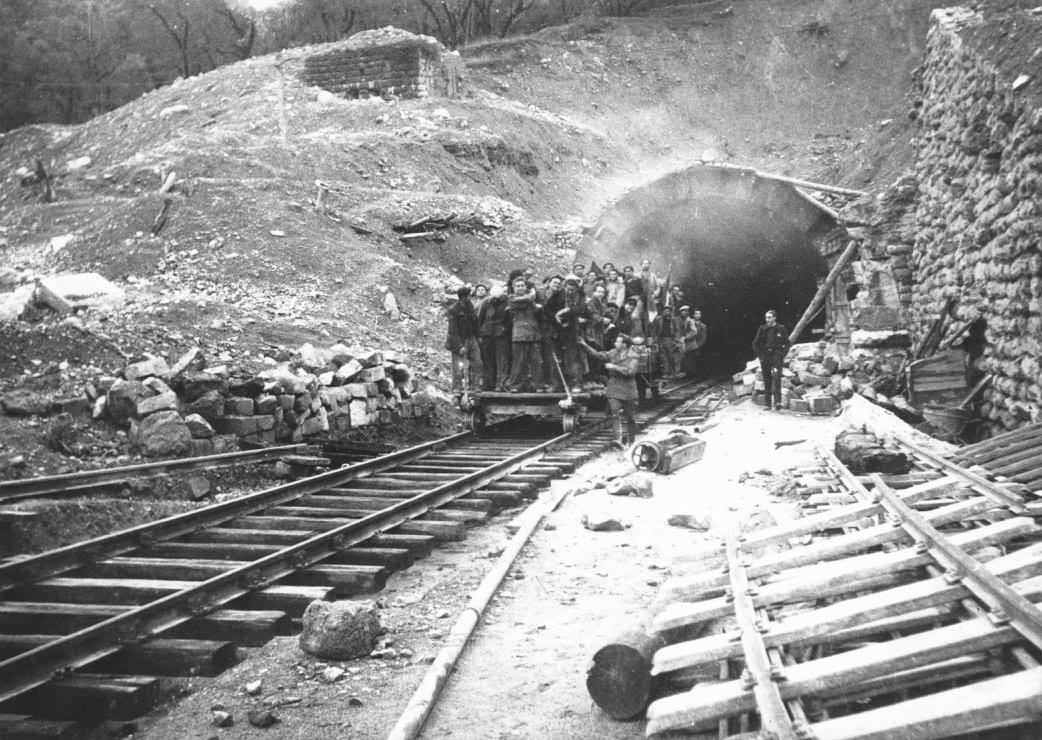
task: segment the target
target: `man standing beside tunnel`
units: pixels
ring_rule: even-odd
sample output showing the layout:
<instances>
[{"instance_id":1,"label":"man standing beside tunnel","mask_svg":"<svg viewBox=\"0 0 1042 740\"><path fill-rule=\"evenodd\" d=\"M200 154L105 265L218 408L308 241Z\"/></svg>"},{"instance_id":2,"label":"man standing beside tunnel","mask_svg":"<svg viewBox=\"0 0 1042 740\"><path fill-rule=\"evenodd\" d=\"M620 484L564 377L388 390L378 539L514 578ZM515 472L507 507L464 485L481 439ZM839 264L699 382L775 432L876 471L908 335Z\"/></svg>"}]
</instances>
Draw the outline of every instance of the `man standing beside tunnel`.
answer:
<instances>
[{"instance_id":1,"label":"man standing beside tunnel","mask_svg":"<svg viewBox=\"0 0 1042 740\"><path fill-rule=\"evenodd\" d=\"M765 408L781 410L781 379L784 360L790 346L788 332L776 319L776 312L772 309L765 313L765 323L759 327L752 345L755 353L760 362L765 390Z\"/></svg>"}]
</instances>

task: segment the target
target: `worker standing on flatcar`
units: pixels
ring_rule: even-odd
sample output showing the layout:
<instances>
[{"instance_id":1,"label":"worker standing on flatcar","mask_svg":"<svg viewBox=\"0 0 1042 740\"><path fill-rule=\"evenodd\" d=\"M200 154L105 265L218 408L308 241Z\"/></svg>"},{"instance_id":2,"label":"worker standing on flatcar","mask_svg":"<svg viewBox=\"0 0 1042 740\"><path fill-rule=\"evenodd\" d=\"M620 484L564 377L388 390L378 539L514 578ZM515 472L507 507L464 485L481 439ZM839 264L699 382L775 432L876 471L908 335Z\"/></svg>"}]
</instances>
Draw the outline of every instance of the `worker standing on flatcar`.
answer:
<instances>
[{"instance_id":1,"label":"worker standing on flatcar","mask_svg":"<svg viewBox=\"0 0 1042 740\"><path fill-rule=\"evenodd\" d=\"M467 385L471 391L479 390L483 371L478 336L478 320L470 299L472 289L466 285L457 289L457 301L448 311L448 328L445 346L450 352L452 367L452 391L462 394L464 383L464 372L466 368Z\"/></svg>"},{"instance_id":2,"label":"worker standing on flatcar","mask_svg":"<svg viewBox=\"0 0 1042 740\"><path fill-rule=\"evenodd\" d=\"M483 389L487 391L506 391L510 373L511 333L510 317L505 287L497 283L491 287L489 295L481 305L478 311L479 341L484 372L483 381Z\"/></svg>"},{"instance_id":3,"label":"worker standing on flatcar","mask_svg":"<svg viewBox=\"0 0 1042 740\"><path fill-rule=\"evenodd\" d=\"M598 351L603 351L607 345L605 338L608 331L614 327L613 312L605 300L606 288L602 285L596 285L592 295L586 302L587 322L585 329L585 338L588 344ZM595 385L599 387L603 385L602 379L605 375L603 368L603 364L599 359L590 358L590 372L588 376L588 385Z\"/></svg>"},{"instance_id":4,"label":"worker standing on flatcar","mask_svg":"<svg viewBox=\"0 0 1042 740\"><path fill-rule=\"evenodd\" d=\"M557 336L558 348L563 361L563 374L573 393L582 392L581 383L589 369L586 355L579 343L583 337L588 320L585 300L581 289L580 280L574 276L569 276L564 282L564 290L562 296L563 306L553 315L558 327Z\"/></svg>"},{"instance_id":5,"label":"worker standing on flatcar","mask_svg":"<svg viewBox=\"0 0 1042 740\"><path fill-rule=\"evenodd\" d=\"M555 275L546 279L537 301L537 318L541 342L542 364L545 379L554 390L564 391L556 366L563 360L557 350L559 326L554 317L564 306L564 299L562 290L563 276Z\"/></svg>"},{"instance_id":6,"label":"worker standing on flatcar","mask_svg":"<svg viewBox=\"0 0 1042 740\"><path fill-rule=\"evenodd\" d=\"M581 345L589 355L603 361L608 375L608 381L605 391L611 416L616 448L623 449L634 441L636 431L635 412L638 393L636 378L638 367L638 360L632 351L630 337L621 333L616 339L613 349L607 352L595 350L583 340Z\"/></svg>"},{"instance_id":7,"label":"worker standing on flatcar","mask_svg":"<svg viewBox=\"0 0 1042 740\"><path fill-rule=\"evenodd\" d=\"M524 276L517 276L514 281L512 291L507 300L512 323L511 336L511 374L506 388L513 393L519 392L526 383L526 378L530 374L533 387L537 388L543 384L542 362L540 346L541 338L536 317L537 294L534 286L529 285Z\"/></svg>"}]
</instances>

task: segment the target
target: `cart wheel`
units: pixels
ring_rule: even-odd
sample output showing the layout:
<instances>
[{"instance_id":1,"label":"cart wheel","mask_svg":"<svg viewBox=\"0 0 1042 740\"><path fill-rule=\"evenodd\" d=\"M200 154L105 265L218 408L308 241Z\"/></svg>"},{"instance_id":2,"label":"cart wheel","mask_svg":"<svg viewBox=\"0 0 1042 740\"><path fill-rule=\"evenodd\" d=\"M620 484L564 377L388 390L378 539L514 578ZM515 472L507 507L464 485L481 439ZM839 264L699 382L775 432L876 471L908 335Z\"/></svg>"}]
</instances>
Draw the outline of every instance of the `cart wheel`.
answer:
<instances>
[{"instance_id":1,"label":"cart wheel","mask_svg":"<svg viewBox=\"0 0 1042 740\"><path fill-rule=\"evenodd\" d=\"M478 436L483 436L485 431L486 423L486 419L483 410L478 407L467 412L464 418L464 427Z\"/></svg>"},{"instance_id":2,"label":"cart wheel","mask_svg":"<svg viewBox=\"0 0 1042 740\"><path fill-rule=\"evenodd\" d=\"M631 458L634 465L637 469L652 471L657 470L661 461L660 452L656 445L644 442L637 444L631 448Z\"/></svg>"},{"instance_id":3,"label":"cart wheel","mask_svg":"<svg viewBox=\"0 0 1042 740\"><path fill-rule=\"evenodd\" d=\"M571 433L578 431L582 425L582 420L580 411L577 409L565 413L562 419L562 424L564 432Z\"/></svg>"}]
</instances>

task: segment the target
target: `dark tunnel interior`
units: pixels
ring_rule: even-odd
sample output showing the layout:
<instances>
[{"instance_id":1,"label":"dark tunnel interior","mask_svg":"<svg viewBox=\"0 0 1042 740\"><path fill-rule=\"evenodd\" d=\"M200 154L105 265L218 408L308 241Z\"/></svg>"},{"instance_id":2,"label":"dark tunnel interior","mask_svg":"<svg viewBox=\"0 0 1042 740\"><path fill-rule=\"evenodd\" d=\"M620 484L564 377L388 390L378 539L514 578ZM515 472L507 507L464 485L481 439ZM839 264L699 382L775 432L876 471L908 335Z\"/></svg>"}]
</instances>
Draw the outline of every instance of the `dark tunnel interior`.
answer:
<instances>
[{"instance_id":1,"label":"dark tunnel interior","mask_svg":"<svg viewBox=\"0 0 1042 740\"><path fill-rule=\"evenodd\" d=\"M799 221L777 212L765 203L755 205L721 196L703 194L697 199L645 217L630 230L632 250L630 257L635 267L644 254L653 260L653 270L662 277L667 273L684 290L684 303L701 312L708 329L708 341L702 356L702 370L716 374L737 372L753 355L751 343L767 309L776 309L779 322L791 330L817 292L817 279L826 273L825 262L812 242L814 233L808 233ZM816 318L810 328L824 326L823 313Z\"/></svg>"}]
</instances>

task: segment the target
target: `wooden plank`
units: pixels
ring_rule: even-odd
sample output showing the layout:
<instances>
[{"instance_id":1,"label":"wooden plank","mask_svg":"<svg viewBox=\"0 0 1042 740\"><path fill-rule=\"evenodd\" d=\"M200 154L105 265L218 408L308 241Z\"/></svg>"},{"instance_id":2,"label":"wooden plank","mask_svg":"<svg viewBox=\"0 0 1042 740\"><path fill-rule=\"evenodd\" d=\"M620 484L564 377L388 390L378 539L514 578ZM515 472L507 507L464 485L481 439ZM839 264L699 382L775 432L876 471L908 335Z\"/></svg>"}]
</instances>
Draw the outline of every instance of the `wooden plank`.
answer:
<instances>
[{"instance_id":1,"label":"wooden plank","mask_svg":"<svg viewBox=\"0 0 1042 740\"><path fill-rule=\"evenodd\" d=\"M950 583L943 578L930 578L841 601L813 610L791 615L772 624L771 631L763 636L768 646L819 640L834 632L874 621L912 613L928 608L944 606L972 595L961 583ZM723 633L669 645L656 653L652 671L655 675L710 661L731 657L737 654L733 633ZM984 565L998 577L1015 584L1014 589L1028 598L1034 598L1036 594L1042 595L1042 579L1037 578L1042 572L1042 544L990 561ZM656 619L653 626L657 629L669 623Z\"/></svg>"},{"instance_id":2,"label":"wooden plank","mask_svg":"<svg viewBox=\"0 0 1042 740\"><path fill-rule=\"evenodd\" d=\"M1042 714L1042 668L1036 668L913 699L884 707L816 723L811 727L816 740L890 740L899 737L927 740L1012 726L1037 720Z\"/></svg>"},{"instance_id":3,"label":"wooden plank","mask_svg":"<svg viewBox=\"0 0 1042 740\"><path fill-rule=\"evenodd\" d=\"M760 578L803 565L834 559L879 546L885 543L910 542L912 538L904 530L888 525L881 525L830 538L788 551L768 555L757 559L749 567L750 576ZM670 600L695 597L708 589L723 587L727 582L728 574L721 572L709 572L668 582L663 588L663 597ZM960 521L997 506L993 501L979 497L974 499L958 502L932 511L925 515L927 520L937 525Z\"/></svg>"},{"instance_id":4,"label":"wooden plank","mask_svg":"<svg viewBox=\"0 0 1042 740\"><path fill-rule=\"evenodd\" d=\"M845 524L882 513L884 509L881 505L872 503L858 503L845 508L811 515L792 522L749 533L743 543L743 550L749 552L764 546L808 534L839 528ZM934 496L941 496L948 492L949 488L961 484L957 478L949 476L926 482L901 491L903 500L915 502ZM685 565L698 565L704 570L726 562L724 551L718 544L686 556L679 561ZM671 584L666 584L664 594Z\"/></svg>"},{"instance_id":5,"label":"wooden plank","mask_svg":"<svg viewBox=\"0 0 1042 740\"><path fill-rule=\"evenodd\" d=\"M908 670L972 653L1017 643L1021 638L1013 627L996 626L986 619L975 619L901 638L786 667L783 681L776 682L781 697L786 700L826 692L898 671ZM700 684L678 697L671 697L666 704L654 703L649 707L648 718L654 717L656 730L703 724L721 717L756 711L759 706L759 696L740 680L719 684Z\"/></svg>"}]
</instances>

